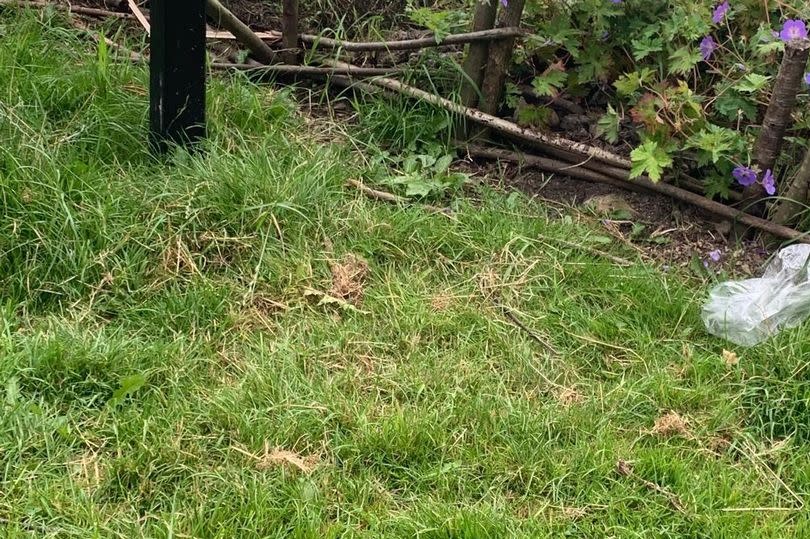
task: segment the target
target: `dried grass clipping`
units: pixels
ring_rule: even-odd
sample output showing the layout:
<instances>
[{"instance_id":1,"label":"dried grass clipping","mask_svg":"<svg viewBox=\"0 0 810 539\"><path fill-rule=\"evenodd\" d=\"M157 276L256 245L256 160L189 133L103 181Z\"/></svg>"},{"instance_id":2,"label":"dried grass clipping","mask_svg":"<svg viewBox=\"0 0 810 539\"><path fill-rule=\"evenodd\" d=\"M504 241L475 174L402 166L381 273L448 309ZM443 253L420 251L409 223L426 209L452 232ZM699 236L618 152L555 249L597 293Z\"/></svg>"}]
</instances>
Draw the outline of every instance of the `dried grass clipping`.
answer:
<instances>
[{"instance_id":1,"label":"dried grass clipping","mask_svg":"<svg viewBox=\"0 0 810 539\"><path fill-rule=\"evenodd\" d=\"M364 290L364 284L369 272L369 266L367 262L359 256L349 253L339 261L330 262L330 268L332 275L332 286L328 295L348 302L357 306L362 301Z\"/></svg>"}]
</instances>

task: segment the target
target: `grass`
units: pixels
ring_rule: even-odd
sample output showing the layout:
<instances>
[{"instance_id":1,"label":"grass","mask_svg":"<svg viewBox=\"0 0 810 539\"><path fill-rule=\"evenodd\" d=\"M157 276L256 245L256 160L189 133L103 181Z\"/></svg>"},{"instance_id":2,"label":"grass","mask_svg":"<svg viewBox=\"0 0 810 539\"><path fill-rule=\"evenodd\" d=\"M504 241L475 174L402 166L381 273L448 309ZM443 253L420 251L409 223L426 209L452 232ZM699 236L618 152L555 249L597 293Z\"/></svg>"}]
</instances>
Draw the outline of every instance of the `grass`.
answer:
<instances>
[{"instance_id":1,"label":"grass","mask_svg":"<svg viewBox=\"0 0 810 539\"><path fill-rule=\"evenodd\" d=\"M347 179L373 176L336 126L302 117L289 95L236 78L210 82L211 138L204 153L154 160L146 150L146 73L138 66L106 62L57 17L3 10L0 47L0 284L4 293L0 326L0 470L2 537L404 537L445 538L526 537L806 537L810 531L805 501L810 493L810 328L803 326L752 350L741 350L739 367L723 363L723 342L705 336L698 315L706 285L641 264L625 270L538 237L588 240L598 233L585 222L496 189L478 187L472 198L457 197L454 218L369 201L344 186ZM321 302L307 291L330 292L351 254L369 265L357 308ZM498 305L505 305L558 351L553 355L512 324ZM381 104L360 104L372 118L364 127L384 126ZM617 462L628 461L633 475L618 474ZM395 129L381 138L407 137Z\"/></svg>"}]
</instances>

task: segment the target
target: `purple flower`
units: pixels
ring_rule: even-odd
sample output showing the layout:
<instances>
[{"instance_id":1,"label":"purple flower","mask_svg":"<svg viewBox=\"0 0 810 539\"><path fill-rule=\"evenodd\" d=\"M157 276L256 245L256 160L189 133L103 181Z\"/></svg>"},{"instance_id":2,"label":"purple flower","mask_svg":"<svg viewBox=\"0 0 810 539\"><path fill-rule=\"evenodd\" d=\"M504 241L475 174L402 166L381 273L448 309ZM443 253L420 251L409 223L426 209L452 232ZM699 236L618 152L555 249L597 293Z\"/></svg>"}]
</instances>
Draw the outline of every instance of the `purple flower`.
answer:
<instances>
[{"instance_id":1,"label":"purple flower","mask_svg":"<svg viewBox=\"0 0 810 539\"><path fill-rule=\"evenodd\" d=\"M772 196L776 194L776 184L774 176L771 170L769 168L764 174L762 181L762 185L769 196Z\"/></svg>"},{"instance_id":2,"label":"purple flower","mask_svg":"<svg viewBox=\"0 0 810 539\"><path fill-rule=\"evenodd\" d=\"M715 8L713 15L712 20L714 24L719 24L723 21L727 14L730 8L729 0L726 0Z\"/></svg>"},{"instance_id":3,"label":"purple flower","mask_svg":"<svg viewBox=\"0 0 810 539\"><path fill-rule=\"evenodd\" d=\"M501 0L501 4L505 7L509 6L508 5L508 0Z\"/></svg>"},{"instance_id":4,"label":"purple flower","mask_svg":"<svg viewBox=\"0 0 810 539\"><path fill-rule=\"evenodd\" d=\"M785 22L779 37L782 41L787 42L794 40L808 39L808 31L805 22L802 20L794 20L790 19L785 21Z\"/></svg>"},{"instance_id":5,"label":"purple flower","mask_svg":"<svg viewBox=\"0 0 810 539\"><path fill-rule=\"evenodd\" d=\"M808 72L804 77L804 83L808 86L810 86L810 72Z\"/></svg>"},{"instance_id":6,"label":"purple flower","mask_svg":"<svg viewBox=\"0 0 810 539\"><path fill-rule=\"evenodd\" d=\"M720 262L720 261L722 257L722 250L718 249L709 253L708 254L708 255L712 262L716 263Z\"/></svg>"},{"instance_id":7,"label":"purple flower","mask_svg":"<svg viewBox=\"0 0 810 539\"><path fill-rule=\"evenodd\" d=\"M757 174L754 170L750 168L745 166L739 165L733 170L732 174L733 176L741 186L747 187L752 185L757 182Z\"/></svg>"},{"instance_id":8,"label":"purple flower","mask_svg":"<svg viewBox=\"0 0 810 539\"><path fill-rule=\"evenodd\" d=\"M704 61L708 61L711 57L714 52L720 47L711 36L705 36L701 42L699 47L702 57Z\"/></svg>"}]
</instances>

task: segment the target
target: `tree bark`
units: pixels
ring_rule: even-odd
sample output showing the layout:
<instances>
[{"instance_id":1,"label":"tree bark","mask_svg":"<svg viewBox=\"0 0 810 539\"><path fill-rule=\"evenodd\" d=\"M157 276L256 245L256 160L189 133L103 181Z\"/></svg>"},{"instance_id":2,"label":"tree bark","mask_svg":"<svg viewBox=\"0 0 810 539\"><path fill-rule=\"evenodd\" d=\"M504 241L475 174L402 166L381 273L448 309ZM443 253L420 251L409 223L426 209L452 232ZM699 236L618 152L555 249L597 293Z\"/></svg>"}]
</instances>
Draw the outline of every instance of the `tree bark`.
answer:
<instances>
[{"instance_id":1,"label":"tree bark","mask_svg":"<svg viewBox=\"0 0 810 539\"><path fill-rule=\"evenodd\" d=\"M247 26L217 0L206 0L206 14L215 22L232 33L240 42L244 44L255 57L260 61L267 64L272 63L275 58L275 52L263 41Z\"/></svg>"},{"instance_id":2,"label":"tree bark","mask_svg":"<svg viewBox=\"0 0 810 539\"><path fill-rule=\"evenodd\" d=\"M503 96L503 92L506 79L512 60L515 43L515 38L506 38L491 45L489 49L489 57L481 89L483 97L478 108L483 112L494 115L497 111ZM519 27L520 25L525 4L525 0L510 0L507 6L502 12L499 23L499 27Z\"/></svg>"},{"instance_id":3,"label":"tree bark","mask_svg":"<svg viewBox=\"0 0 810 539\"><path fill-rule=\"evenodd\" d=\"M300 63L301 56L299 46L299 17L298 0L283 0L283 12L281 21L284 51L282 56L283 62L289 65L294 65Z\"/></svg>"},{"instance_id":4,"label":"tree bark","mask_svg":"<svg viewBox=\"0 0 810 539\"><path fill-rule=\"evenodd\" d=\"M483 81L490 46L489 42L482 41L470 44L463 64L463 70L466 76L462 86L461 95L461 101L463 105L474 108L478 105L481 85ZM498 0L476 0L477 4L474 16L472 32L477 32L492 29L496 19Z\"/></svg>"},{"instance_id":5,"label":"tree bark","mask_svg":"<svg viewBox=\"0 0 810 539\"><path fill-rule=\"evenodd\" d=\"M759 167L761 174L774 169L782 147L786 131L791 121L798 94L801 88L802 81L810 52L810 39L788 41L761 130L755 144L753 155L754 161ZM756 184L746 189L745 193L747 202L753 203L765 196L765 191L761 185ZM758 212L763 213L765 208L760 207Z\"/></svg>"}]
</instances>

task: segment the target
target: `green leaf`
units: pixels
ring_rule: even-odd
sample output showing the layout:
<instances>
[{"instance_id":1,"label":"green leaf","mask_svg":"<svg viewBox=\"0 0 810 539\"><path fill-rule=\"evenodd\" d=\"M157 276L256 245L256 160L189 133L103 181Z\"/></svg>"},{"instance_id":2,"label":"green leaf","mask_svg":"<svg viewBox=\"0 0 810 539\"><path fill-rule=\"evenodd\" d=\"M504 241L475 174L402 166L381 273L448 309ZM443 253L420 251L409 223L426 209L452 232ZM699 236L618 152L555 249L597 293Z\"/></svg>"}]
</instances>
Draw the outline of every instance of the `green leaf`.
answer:
<instances>
[{"instance_id":1,"label":"green leaf","mask_svg":"<svg viewBox=\"0 0 810 539\"><path fill-rule=\"evenodd\" d=\"M743 93L759 93L767 84L770 81L771 77L761 75L754 73L752 73L745 76L744 79L734 86L733 89Z\"/></svg>"},{"instance_id":2,"label":"green leaf","mask_svg":"<svg viewBox=\"0 0 810 539\"><path fill-rule=\"evenodd\" d=\"M534 78L532 85L536 93L543 96L553 96L557 95L559 88L563 86L568 76L566 72L555 69L551 69L545 73Z\"/></svg>"},{"instance_id":3,"label":"green leaf","mask_svg":"<svg viewBox=\"0 0 810 539\"><path fill-rule=\"evenodd\" d=\"M441 157L436 161L432 168L435 173L443 173L447 171L454 160L454 156L450 154Z\"/></svg>"},{"instance_id":4,"label":"green leaf","mask_svg":"<svg viewBox=\"0 0 810 539\"><path fill-rule=\"evenodd\" d=\"M630 178L636 178L647 173L652 181L657 182L661 179L665 168L670 167L673 163L671 156L653 140L649 140L631 152L631 160L632 164Z\"/></svg>"},{"instance_id":5,"label":"green leaf","mask_svg":"<svg viewBox=\"0 0 810 539\"><path fill-rule=\"evenodd\" d=\"M677 74L684 75L690 72L701 60L701 54L697 51L688 46L684 46L673 52L669 57L669 74Z\"/></svg>"},{"instance_id":6,"label":"green leaf","mask_svg":"<svg viewBox=\"0 0 810 539\"><path fill-rule=\"evenodd\" d=\"M687 147L697 149L707 154L711 162L716 164L722 159L729 158L738 145L737 143L740 137L737 131L731 129L709 124L706 128L701 130L687 140Z\"/></svg>"},{"instance_id":7,"label":"green leaf","mask_svg":"<svg viewBox=\"0 0 810 539\"><path fill-rule=\"evenodd\" d=\"M731 121L736 121L740 115L750 121L755 121L757 117L757 107L755 103L743 97L738 92L730 91L717 97L713 106L716 112Z\"/></svg>"},{"instance_id":8,"label":"green leaf","mask_svg":"<svg viewBox=\"0 0 810 539\"><path fill-rule=\"evenodd\" d=\"M620 117L616 110L610 105L608 105L607 113L600 118L597 122L597 133L605 139L608 143L615 144L619 139Z\"/></svg>"},{"instance_id":9,"label":"green leaf","mask_svg":"<svg viewBox=\"0 0 810 539\"><path fill-rule=\"evenodd\" d=\"M132 395L140 389L146 384L146 378L141 374L135 374L122 378L119 387L114 393L108 403L112 406L120 405L127 397Z\"/></svg>"},{"instance_id":10,"label":"green leaf","mask_svg":"<svg viewBox=\"0 0 810 539\"><path fill-rule=\"evenodd\" d=\"M644 68L639 73L638 71L625 74L613 83L621 95L631 95L639 89L654 76L654 72L648 68Z\"/></svg>"},{"instance_id":11,"label":"green leaf","mask_svg":"<svg viewBox=\"0 0 810 539\"><path fill-rule=\"evenodd\" d=\"M635 60L638 61L643 59L651 55L656 52L659 52L663 50L663 43L660 37L644 36L643 38L631 41L633 48L633 55Z\"/></svg>"},{"instance_id":12,"label":"green leaf","mask_svg":"<svg viewBox=\"0 0 810 539\"><path fill-rule=\"evenodd\" d=\"M422 180L415 180L409 181L406 185L406 196L411 197L425 197L429 196L433 189L433 186L427 182Z\"/></svg>"}]
</instances>

